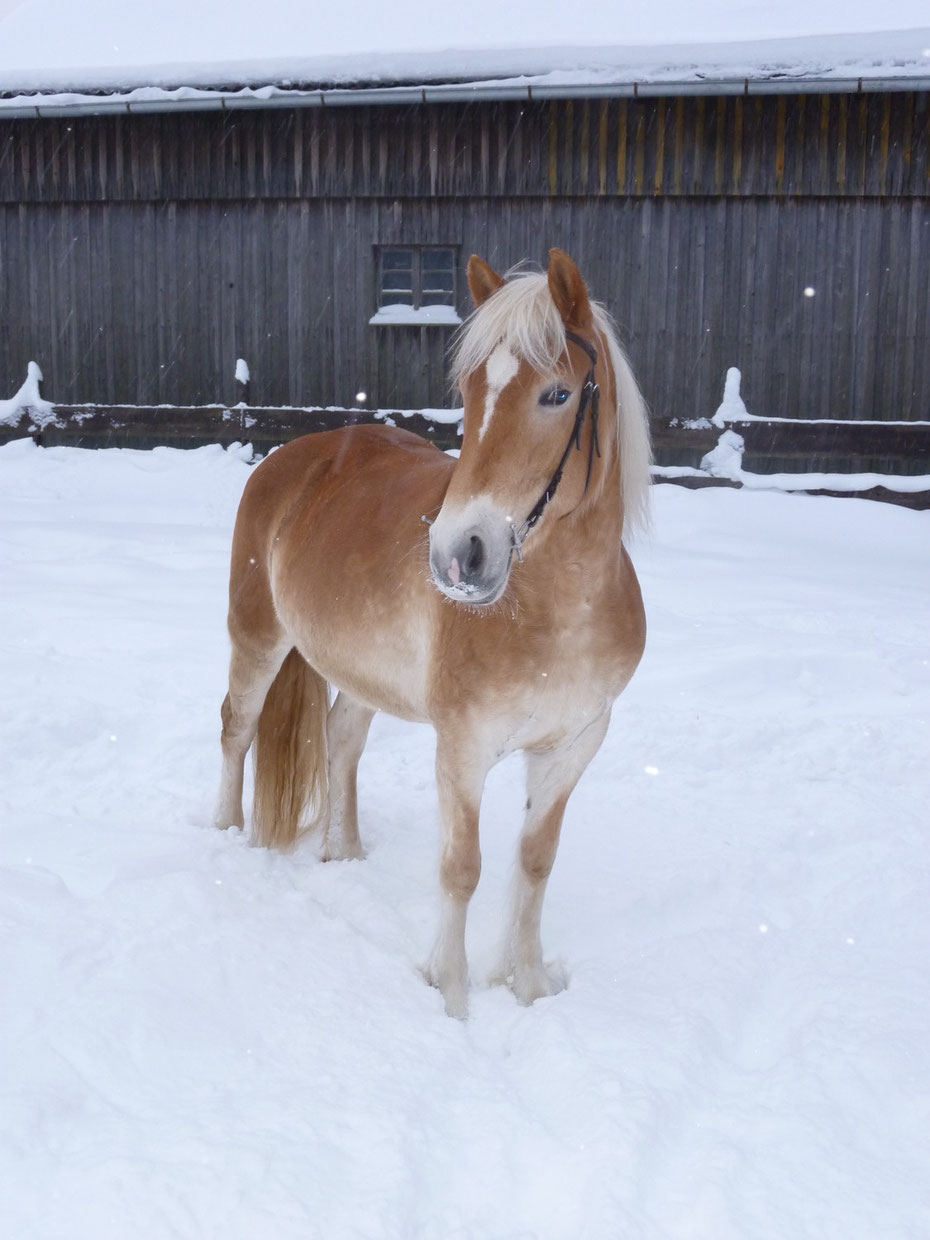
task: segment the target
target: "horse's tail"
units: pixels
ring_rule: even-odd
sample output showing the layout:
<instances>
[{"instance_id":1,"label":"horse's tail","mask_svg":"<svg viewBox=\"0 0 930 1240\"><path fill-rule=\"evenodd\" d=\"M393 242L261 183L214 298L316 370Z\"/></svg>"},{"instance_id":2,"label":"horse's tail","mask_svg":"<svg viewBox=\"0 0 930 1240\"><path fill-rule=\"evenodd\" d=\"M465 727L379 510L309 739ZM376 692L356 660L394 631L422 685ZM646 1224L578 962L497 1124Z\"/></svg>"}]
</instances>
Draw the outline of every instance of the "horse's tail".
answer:
<instances>
[{"instance_id":1,"label":"horse's tail","mask_svg":"<svg viewBox=\"0 0 930 1240\"><path fill-rule=\"evenodd\" d=\"M295 648L290 650L268 692L260 716L253 749L254 775L253 838L257 845L284 850L293 846L302 832L315 826L325 811L328 798L326 724L328 708L328 686L326 680L308 664Z\"/></svg>"}]
</instances>

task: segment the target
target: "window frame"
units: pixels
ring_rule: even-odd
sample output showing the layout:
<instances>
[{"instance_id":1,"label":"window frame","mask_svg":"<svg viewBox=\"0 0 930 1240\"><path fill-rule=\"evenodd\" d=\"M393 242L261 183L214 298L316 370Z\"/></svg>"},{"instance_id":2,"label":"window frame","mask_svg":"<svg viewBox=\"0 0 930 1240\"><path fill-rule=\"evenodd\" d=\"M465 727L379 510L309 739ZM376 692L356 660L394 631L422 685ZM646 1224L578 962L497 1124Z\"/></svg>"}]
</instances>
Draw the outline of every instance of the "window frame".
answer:
<instances>
[{"instance_id":1,"label":"window frame","mask_svg":"<svg viewBox=\"0 0 930 1240\"><path fill-rule=\"evenodd\" d=\"M457 311L458 289L458 245L445 243L412 244L404 243L383 243L376 246L376 310L369 322L385 324L392 322L401 323L405 321L453 325L461 321ZM409 269L410 301L385 301L385 257L393 252L410 254L411 262ZM432 254L449 255L448 273L451 280L451 289L424 289L425 273L431 270L425 261ZM440 301L434 300L438 295L449 299Z\"/></svg>"}]
</instances>

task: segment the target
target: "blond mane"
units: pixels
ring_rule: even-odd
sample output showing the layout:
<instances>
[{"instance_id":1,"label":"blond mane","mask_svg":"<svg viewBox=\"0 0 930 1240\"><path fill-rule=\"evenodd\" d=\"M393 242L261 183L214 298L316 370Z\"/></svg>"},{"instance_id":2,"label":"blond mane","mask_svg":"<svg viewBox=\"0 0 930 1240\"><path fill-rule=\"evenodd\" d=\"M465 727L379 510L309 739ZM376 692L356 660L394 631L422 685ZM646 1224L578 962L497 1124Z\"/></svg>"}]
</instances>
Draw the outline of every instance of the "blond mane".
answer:
<instances>
[{"instance_id":1,"label":"blond mane","mask_svg":"<svg viewBox=\"0 0 930 1240\"><path fill-rule=\"evenodd\" d=\"M541 372L555 370L566 349L565 326L551 296L546 274L516 269L508 274L505 284L472 313L463 326L453 349L450 379L459 388L467 377L482 365L501 341ZM648 524L651 453L648 411L607 309L592 300L595 327L607 344L617 395L616 419L621 466L621 481L625 535Z\"/></svg>"}]
</instances>

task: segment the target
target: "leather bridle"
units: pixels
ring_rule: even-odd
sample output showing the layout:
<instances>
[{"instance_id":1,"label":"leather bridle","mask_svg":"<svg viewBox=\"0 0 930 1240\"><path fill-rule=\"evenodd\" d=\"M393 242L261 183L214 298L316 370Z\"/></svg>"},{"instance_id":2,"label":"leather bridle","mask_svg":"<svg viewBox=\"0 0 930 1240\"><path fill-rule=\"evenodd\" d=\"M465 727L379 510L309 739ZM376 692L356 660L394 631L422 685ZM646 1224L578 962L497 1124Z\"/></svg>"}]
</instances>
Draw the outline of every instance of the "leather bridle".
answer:
<instances>
[{"instance_id":1,"label":"leather bridle","mask_svg":"<svg viewBox=\"0 0 930 1240\"><path fill-rule=\"evenodd\" d=\"M517 555L518 562L523 563L522 545L526 537L539 521L555 494L562 478L563 472L573 447L580 451L583 425L587 413L590 408L592 429L584 494L587 494L591 478L595 453L599 459L601 455L598 434L600 389L594 377L598 358L595 350L589 342L571 331L566 331L565 338L580 347L587 355L591 364L581 394L578 408L570 437L560 460L545 490L521 526L511 525L512 549Z\"/></svg>"}]
</instances>

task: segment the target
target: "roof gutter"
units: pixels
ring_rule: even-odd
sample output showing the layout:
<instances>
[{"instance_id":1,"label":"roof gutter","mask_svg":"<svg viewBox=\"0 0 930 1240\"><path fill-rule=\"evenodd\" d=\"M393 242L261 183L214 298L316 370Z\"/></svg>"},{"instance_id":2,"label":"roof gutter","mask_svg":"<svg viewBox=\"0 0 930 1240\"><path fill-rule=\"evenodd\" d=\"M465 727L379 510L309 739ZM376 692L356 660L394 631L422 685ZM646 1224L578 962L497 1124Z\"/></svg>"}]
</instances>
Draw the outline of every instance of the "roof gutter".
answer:
<instances>
[{"instance_id":1,"label":"roof gutter","mask_svg":"<svg viewBox=\"0 0 930 1240\"><path fill-rule=\"evenodd\" d=\"M16 96L0 99L0 118L42 118L161 113L172 111L232 111L258 109L406 105L486 102L520 102L584 98L831 94L851 94L930 91L930 75L894 77L822 78L723 78L576 84L487 83L305 90L264 87L260 90L216 91L185 88L154 97L133 98L138 92L97 96L69 94Z\"/></svg>"}]
</instances>

